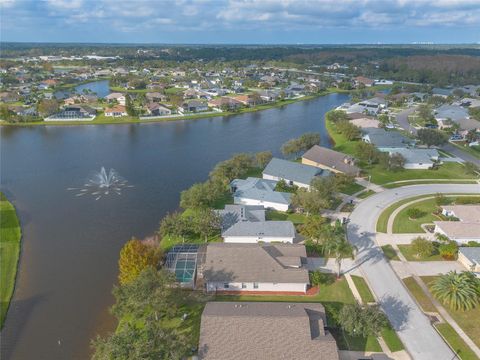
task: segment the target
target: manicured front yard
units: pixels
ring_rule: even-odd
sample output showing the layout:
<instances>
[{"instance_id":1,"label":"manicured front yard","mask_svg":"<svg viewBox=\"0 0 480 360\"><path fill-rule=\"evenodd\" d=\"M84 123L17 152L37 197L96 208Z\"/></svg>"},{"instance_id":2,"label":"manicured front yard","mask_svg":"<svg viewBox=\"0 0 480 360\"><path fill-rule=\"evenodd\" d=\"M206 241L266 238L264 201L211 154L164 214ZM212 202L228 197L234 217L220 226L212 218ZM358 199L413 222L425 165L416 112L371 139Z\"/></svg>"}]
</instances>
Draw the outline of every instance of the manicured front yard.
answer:
<instances>
[{"instance_id":1,"label":"manicured front yard","mask_svg":"<svg viewBox=\"0 0 480 360\"><path fill-rule=\"evenodd\" d=\"M462 164L454 163L446 163L441 165L438 169L419 170L405 169L393 172L382 169L379 165L367 166L363 169L372 177L371 182L378 184L386 184L392 182L405 180L428 179L476 179L476 177L466 172L465 168Z\"/></svg>"},{"instance_id":2,"label":"manicured front yard","mask_svg":"<svg viewBox=\"0 0 480 360\"><path fill-rule=\"evenodd\" d=\"M471 310L463 311L458 311L450 309L447 305L444 305L445 308L454 319L457 323L478 346L480 346L480 305ZM430 287L431 283L436 280L439 276L425 276L421 278L425 284Z\"/></svg>"},{"instance_id":3,"label":"manicured front yard","mask_svg":"<svg viewBox=\"0 0 480 360\"><path fill-rule=\"evenodd\" d=\"M480 317L480 309L478 308L468 311L463 312L459 311L453 311L446 307L445 307L450 314L461 328L467 333L474 342L478 345L480 341L480 325L478 320ZM448 323L442 323L434 325L440 333L459 356L462 360L471 360L478 359L474 353ZM403 279L404 283L412 295L420 305L424 312L437 312L436 308L413 277ZM427 285L437 277L422 277L422 279Z\"/></svg>"},{"instance_id":4,"label":"manicured front yard","mask_svg":"<svg viewBox=\"0 0 480 360\"><path fill-rule=\"evenodd\" d=\"M340 192L348 195L352 195L366 188L356 183L352 183L351 185L345 186L340 189Z\"/></svg>"},{"instance_id":5,"label":"manicured front yard","mask_svg":"<svg viewBox=\"0 0 480 360\"><path fill-rule=\"evenodd\" d=\"M4 322L10 303L14 288L20 249L21 230L18 218L14 207L5 197L3 193L0 193L0 271L0 299L1 303L0 314L0 328L3 327Z\"/></svg>"},{"instance_id":6,"label":"manicured front yard","mask_svg":"<svg viewBox=\"0 0 480 360\"><path fill-rule=\"evenodd\" d=\"M362 338L360 337L352 337L345 334L338 327L336 320L337 315L342 306L346 304L353 304L355 300L351 292L345 279L341 278L340 280L335 280L328 283L320 285L319 294L312 296L292 296L284 295L280 296L272 295L225 295L217 296L215 300L222 301L269 301L292 302L321 302L325 307L327 316L328 326L330 327L340 349L362 351L382 351L375 337Z\"/></svg>"},{"instance_id":7,"label":"manicured front yard","mask_svg":"<svg viewBox=\"0 0 480 360\"><path fill-rule=\"evenodd\" d=\"M440 255L436 250L432 255L428 256L423 256L417 257L412 250L412 246L410 245L398 245L398 247L407 260L408 261L446 261Z\"/></svg>"}]
</instances>

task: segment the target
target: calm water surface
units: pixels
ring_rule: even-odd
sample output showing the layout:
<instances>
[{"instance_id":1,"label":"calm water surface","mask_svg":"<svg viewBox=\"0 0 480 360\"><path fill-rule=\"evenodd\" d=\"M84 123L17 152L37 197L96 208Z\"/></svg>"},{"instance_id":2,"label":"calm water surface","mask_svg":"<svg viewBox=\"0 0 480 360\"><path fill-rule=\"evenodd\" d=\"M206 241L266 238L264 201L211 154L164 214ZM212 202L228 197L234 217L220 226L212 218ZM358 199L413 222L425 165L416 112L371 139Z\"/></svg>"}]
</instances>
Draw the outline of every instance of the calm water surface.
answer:
<instances>
[{"instance_id":1,"label":"calm water surface","mask_svg":"<svg viewBox=\"0 0 480 360\"><path fill-rule=\"evenodd\" d=\"M84 89L91 91L93 93L100 98L102 98L106 96L110 93L109 82L108 80L102 80L100 81L96 81L83 84L76 86L73 88L68 90L64 90L56 91L53 95L58 99L63 99L68 97L75 93L78 94L83 94Z\"/></svg>"},{"instance_id":2,"label":"calm water surface","mask_svg":"<svg viewBox=\"0 0 480 360\"><path fill-rule=\"evenodd\" d=\"M330 145L324 126L323 117L325 112L347 100L347 95L333 94L328 96L275 109L229 117L151 124L55 127L1 128L1 188L19 209L23 230L23 245L16 291L2 334L1 359L86 359L89 355L89 340L98 333L110 331L115 324L107 309L112 303L111 289L116 280L118 254L122 244L132 236L144 237L155 231L162 216L176 208L179 200L179 192L196 182L205 180L213 165L235 153L271 150L277 154L282 143L307 131L321 132L323 145ZM81 186L89 175L102 166L114 168L134 186L121 194L96 200L92 197L78 197L66 188Z\"/></svg>"}]
</instances>

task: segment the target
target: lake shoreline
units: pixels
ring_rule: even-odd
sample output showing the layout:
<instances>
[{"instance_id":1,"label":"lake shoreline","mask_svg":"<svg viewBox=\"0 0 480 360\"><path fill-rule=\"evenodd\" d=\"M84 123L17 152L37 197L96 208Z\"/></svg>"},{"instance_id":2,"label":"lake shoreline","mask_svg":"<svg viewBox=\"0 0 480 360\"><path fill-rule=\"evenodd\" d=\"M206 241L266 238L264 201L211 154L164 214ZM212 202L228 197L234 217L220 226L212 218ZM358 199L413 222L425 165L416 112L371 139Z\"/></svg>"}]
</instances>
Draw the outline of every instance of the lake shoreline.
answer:
<instances>
[{"instance_id":1,"label":"lake shoreline","mask_svg":"<svg viewBox=\"0 0 480 360\"><path fill-rule=\"evenodd\" d=\"M108 125L131 124L142 124L168 122L172 121L205 119L215 117L226 117L262 111L290 105L303 101L307 101L332 94L336 93L341 94L346 94L350 92L348 91L338 89L337 91L329 90L317 94L305 96L295 99L291 99L283 101L251 108L247 108L237 112L232 111L204 114L195 114L178 117L174 117L158 118L149 120L130 117L125 117L111 118L106 119L102 115L102 119L98 121L95 119L91 121L57 121L47 122L43 121L22 123L10 123L0 120L0 126L11 127L51 126L72 126L95 125Z\"/></svg>"}]
</instances>

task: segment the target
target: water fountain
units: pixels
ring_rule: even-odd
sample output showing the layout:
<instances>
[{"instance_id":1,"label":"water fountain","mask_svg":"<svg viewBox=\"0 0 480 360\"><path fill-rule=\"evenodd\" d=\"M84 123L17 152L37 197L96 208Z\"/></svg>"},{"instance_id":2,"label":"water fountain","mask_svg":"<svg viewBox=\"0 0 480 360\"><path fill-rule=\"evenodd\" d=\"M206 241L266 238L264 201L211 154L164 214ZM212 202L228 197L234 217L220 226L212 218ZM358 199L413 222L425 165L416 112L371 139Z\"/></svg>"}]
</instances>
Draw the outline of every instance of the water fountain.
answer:
<instances>
[{"instance_id":1,"label":"water fountain","mask_svg":"<svg viewBox=\"0 0 480 360\"><path fill-rule=\"evenodd\" d=\"M111 194L121 195L122 189L127 188L133 187L134 186L128 185L128 181L123 178L113 169L110 169L107 173L107 170L102 166L99 172L94 173L90 179L84 184L83 188L69 188L66 190L74 191L78 191L77 196L91 195L95 197L95 200L98 200L104 196Z\"/></svg>"}]
</instances>

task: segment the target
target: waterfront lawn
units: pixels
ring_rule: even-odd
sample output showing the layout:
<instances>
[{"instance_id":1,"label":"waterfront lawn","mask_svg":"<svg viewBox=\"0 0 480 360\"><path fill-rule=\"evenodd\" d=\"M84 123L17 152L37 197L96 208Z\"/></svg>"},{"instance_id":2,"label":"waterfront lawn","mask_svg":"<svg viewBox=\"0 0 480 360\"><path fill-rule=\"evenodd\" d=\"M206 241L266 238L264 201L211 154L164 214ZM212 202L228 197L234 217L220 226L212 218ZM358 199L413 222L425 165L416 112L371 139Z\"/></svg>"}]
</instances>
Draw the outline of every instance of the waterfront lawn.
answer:
<instances>
[{"instance_id":1,"label":"waterfront lawn","mask_svg":"<svg viewBox=\"0 0 480 360\"><path fill-rule=\"evenodd\" d=\"M345 153L351 155L355 155L356 141L350 141L343 135L337 132L335 124L331 121L325 120L325 125L327 130L335 145L334 150Z\"/></svg>"},{"instance_id":2,"label":"waterfront lawn","mask_svg":"<svg viewBox=\"0 0 480 360\"><path fill-rule=\"evenodd\" d=\"M319 293L313 296L289 295L217 295L215 299L218 301L256 301L289 302L320 302L324 305L327 317L327 321L337 342L338 347L342 350L363 351L381 351L381 347L375 337L361 338L363 337L352 337L343 333L336 322L337 317L340 310L345 304L353 304L355 300L351 292L345 279L342 277L341 279L328 282L319 286ZM333 279L336 276L332 274Z\"/></svg>"},{"instance_id":3,"label":"waterfront lawn","mask_svg":"<svg viewBox=\"0 0 480 360\"><path fill-rule=\"evenodd\" d=\"M447 311L457 323L474 342L480 347L480 306L476 306L474 309L470 310L462 311L458 310L458 311L450 309L447 304L443 306ZM439 276L424 276L420 278L430 289L432 282L436 280Z\"/></svg>"},{"instance_id":4,"label":"waterfront lawn","mask_svg":"<svg viewBox=\"0 0 480 360\"><path fill-rule=\"evenodd\" d=\"M375 299L364 278L359 276L353 275L351 277L364 303L374 303Z\"/></svg>"},{"instance_id":5,"label":"waterfront lawn","mask_svg":"<svg viewBox=\"0 0 480 360\"><path fill-rule=\"evenodd\" d=\"M295 225L304 223L306 218L306 215L297 213L292 213L282 212L275 210L267 210L266 215L266 220L283 221L290 221Z\"/></svg>"},{"instance_id":6,"label":"waterfront lawn","mask_svg":"<svg viewBox=\"0 0 480 360\"><path fill-rule=\"evenodd\" d=\"M14 207L5 197L2 192L0 195L0 271L0 299L1 303L0 312L0 328L2 327L7 313L14 288L20 249L21 230L18 218Z\"/></svg>"},{"instance_id":7,"label":"waterfront lawn","mask_svg":"<svg viewBox=\"0 0 480 360\"><path fill-rule=\"evenodd\" d=\"M457 163L447 163L440 165L439 169L433 170L434 169L420 170L404 169L397 171L387 171L381 168L378 164L364 167L364 169L371 177L372 182L380 185L402 180L433 179L473 179L477 178L467 172L464 165Z\"/></svg>"},{"instance_id":8,"label":"waterfront lawn","mask_svg":"<svg viewBox=\"0 0 480 360\"><path fill-rule=\"evenodd\" d=\"M438 251L438 243L434 243L435 247L435 249L432 255L428 256L424 256L416 257L413 251L412 250L412 245L398 245L398 247L400 251L407 260L408 261L446 261L446 260L442 258Z\"/></svg>"},{"instance_id":9,"label":"waterfront lawn","mask_svg":"<svg viewBox=\"0 0 480 360\"><path fill-rule=\"evenodd\" d=\"M381 247L383 252L385 256L388 260L394 260L398 261L400 260L395 249L390 245L389 244Z\"/></svg>"},{"instance_id":10,"label":"waterfront lawn","mask_svg":"<svg viewBox=\"0 0 480 360\"><path fill-rule=\"evenodd\" d=\"M393 233L420 233L424 232L421 226L423 224L430 223L441 220L440 216L433 214L437 207L435 199L426 199L426 200L414 203L401 210L397 215L394 220L392 229ZM419 217L415 219L410 219L408 215L408 210L413 208L418 209L422 212Z\"/></svg>"}]
</instances>

